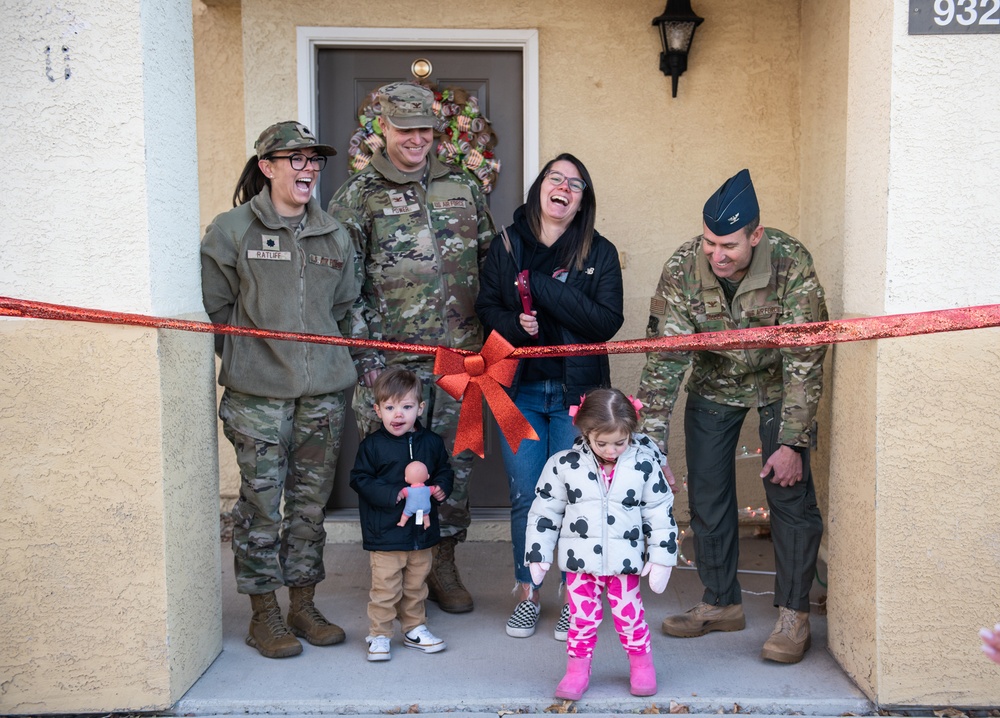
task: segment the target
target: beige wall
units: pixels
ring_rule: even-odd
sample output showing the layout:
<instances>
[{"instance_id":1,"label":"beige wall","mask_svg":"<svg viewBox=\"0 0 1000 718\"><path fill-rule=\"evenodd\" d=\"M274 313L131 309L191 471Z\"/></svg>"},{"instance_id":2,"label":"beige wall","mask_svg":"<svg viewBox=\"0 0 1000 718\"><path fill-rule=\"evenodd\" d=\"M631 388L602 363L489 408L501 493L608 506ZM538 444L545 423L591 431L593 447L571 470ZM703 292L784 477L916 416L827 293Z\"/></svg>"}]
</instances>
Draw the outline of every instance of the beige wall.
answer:
<instances>
[{"instance_id":1,"label":"beige wall","mask_svg":"<svg viewBox=\"0 0 1000 718\"><path fill-rule=\"evenodd\" d=\"M212 342L208 336L75 323L0 318L0 433L9 449L0 459L0 580L5 588L0 595L0 714L96 713L165 709L177 701L222 649L215 437L212 431ZM0 27L4 92L0 94L0 143L7 157L39 156L47 159L11 176L0 201L6 237L17 239L18 251L3 251L0 295L97 308L202 320L197 253L185 238L197 236L198 218L191 17L189 0L65 0L56 12L35 3L4 2Z\"/></svg>"},{"instance_id":2,"label":"beige wall","mask_svg":"<svg viewBox=\"0 0 1000 718\"><path fill-rule=\"evenodd\" d=\"M202 232L214 217L232 207L232 198L237 179L252 149L251 145L256 134L248 141L245 135L243 117L244 108L241 13L240 0L192 0L195 73L195 91L197 111L197 132L200 196L200 221Z\"/></svg>"},{"instance_id":3,"label":"beige wall","mask_svg":"<svg viewBox=\"0 0 1000 718\"><path fill-rule=\"evenodd\" d=\"M844 173L846 148L848 5L838 0L824 0L802 3L801 54L800 82L801 90L801 125L800 158L801 190L799 198L800 237L809 247L827 295L827 302L831 318L842 316L842 257L844 242ZM824 392L817 415L817 450L813 456L813 470L819 504L828 526L831 519L829 484L833 390L835 383L833 368L836 349L831 347L826 359ZM821 557L828 559L830 535L829 529L825 535Z\"/></svg>"},{"instance_id":4,"label":"beige wall","mask_svg":"<svg viewBox=\"0 0 1000 718\"><path fill-rule=\"evenodd\" d=\"M234 188L247 159L252 153L252 142L258 134L246 140L243 118L244 108L241 8L239 0L192 0L196 98L200 196L199 200L201 236L213 218L231 208ZM222 433L220 421L216 438L219 445L219 495L220 511L229 511L239 494L239 472L231 446ZM218 387L217 401L223 389Z\"/></svg>"},{"instance_id":5,"label":"beige wall","mask_svg":"<svg viewBox=\"0 0 1000 718\"><path fill-rule=\"evenodd\" d=\"M215 441L192 417L210 418L210 341L205 336L70 323L0 320L0 407L0 430L7 445L19 448L0 459L0 491L5 496L0 517L2 605L0 672L5 677L0 714L75 713L162 709L177 701L221 650L218 526L214 475L204 470L215 462Z\"/></svg>"},{"instance_id":6,"label":"beige wall","mask_svg":"<svg viewBox=\"0 0 1000 718\"><path fill-rule=\"evenodd\" d=\"M975 379L996 375L1000 330L992 329L887 342L880 345L877 380L878 414L875 448L877 459L876 526L878 591L876 595L879 695L884 704L919 705L996 705L1000 694L1000 671L980 654L978 627L995 624L1000 616L1000 544L995 509L1000 501L1000 429L999 390Z\"/></svg>"},{"instance_id":7,"label":"beige wall","mask_svg":"<svg viewBox=\"0 0 1000 718\"><path fill-rule=\"evenodd\" d=\"M994 508L1000 488L1000 450L996 441L1000 389L992 378L996 368L998 330L978 330L836 348L830 498L830 649L857 683L884 706L995 705L1000 697L1000 672L979 653L977 628L997 621L998 534ZM982 222L1000 212L997 109L991 90L1000 80L1000 67L992 59L1000 48L1000 36L908 36L906 1L859 0L851 3L848 67L843 306L845 315L864 316L1000 302L992 262L977 261L1000 251L1000 238ZM975 255L956 259L954 236L974 237Z\"/></svg>"}]
</instances>

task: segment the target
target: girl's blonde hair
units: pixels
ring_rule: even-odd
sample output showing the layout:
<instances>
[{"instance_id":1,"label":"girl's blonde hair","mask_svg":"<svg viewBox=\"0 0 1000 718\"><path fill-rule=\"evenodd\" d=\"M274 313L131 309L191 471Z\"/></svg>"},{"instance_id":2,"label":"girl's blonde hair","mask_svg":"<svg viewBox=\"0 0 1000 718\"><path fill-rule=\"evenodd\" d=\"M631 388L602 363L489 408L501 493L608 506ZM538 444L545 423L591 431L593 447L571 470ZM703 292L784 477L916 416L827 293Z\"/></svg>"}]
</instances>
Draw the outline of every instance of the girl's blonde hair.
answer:
<instances>
[{"instance_id":1,"label":"girl's blonde hair","mask_svg":"<svg viewBox=\"0 0 1000 718\"><path fill-rule=\"evenodd\" d=\"M635 432L638 426L638 416L636 408L627 396L618 389L611 388L590 390L583 398L575 416L574 423L584 437L592 433L604 433L623 432L630 436Z\"/></svg>"}]
</instances>

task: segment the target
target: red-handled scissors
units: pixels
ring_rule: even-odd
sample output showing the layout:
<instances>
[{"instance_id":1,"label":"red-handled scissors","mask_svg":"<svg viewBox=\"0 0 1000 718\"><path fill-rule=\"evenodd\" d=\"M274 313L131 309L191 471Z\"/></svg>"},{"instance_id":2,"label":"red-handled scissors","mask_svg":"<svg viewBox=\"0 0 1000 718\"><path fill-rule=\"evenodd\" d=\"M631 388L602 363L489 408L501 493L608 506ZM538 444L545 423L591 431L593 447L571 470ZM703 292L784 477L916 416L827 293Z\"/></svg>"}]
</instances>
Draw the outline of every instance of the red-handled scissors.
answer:
<instances>
[{"instance_id":1,"label":"red-handled scissors","mask_svg":"<svg viewBox=\"0 0 1000 718\"><path fill-rule=\"evenodd\" d=\"M523 270L517 275L516 282L517 289L521 300L523 311L526 314L531 315L532 309L532 301L529 284L529 270ZM536 332L533 336L538 334Z\"/></svg>"}]
</instances>

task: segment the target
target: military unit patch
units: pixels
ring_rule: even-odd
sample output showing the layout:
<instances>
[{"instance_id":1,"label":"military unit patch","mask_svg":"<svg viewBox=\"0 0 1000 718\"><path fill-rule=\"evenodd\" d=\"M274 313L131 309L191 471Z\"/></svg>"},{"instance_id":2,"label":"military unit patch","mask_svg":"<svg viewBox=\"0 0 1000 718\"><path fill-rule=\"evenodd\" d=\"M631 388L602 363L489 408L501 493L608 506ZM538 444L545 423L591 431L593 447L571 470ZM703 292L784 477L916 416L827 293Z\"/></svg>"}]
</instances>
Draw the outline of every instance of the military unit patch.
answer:
<instances>
[{"instance_id":1,"label":"military unit patch","mask_svg":"<svg viewBox=\"0 0 1000 718\"><path fill-rule=\"evenodd\" d=\"M334 269L339 269L343 268L344 264L342 260L311 254L307 256L309 263L330 267Z\"/></svg>"},{"instance_id":2,"label":"military unit patch","mask_svg":"<svg viewBox=\"0 0 1000 718\"><path fill-rule=\"evenodd\" d=\"M431 204L434 209L441 209L458 208L465 209L468 205L467 201L463 199L451 199L453 200L436 201Z\"/></svg>"},{"instance_id":3,"label":"military unit patch","mask_svg":"<svg viewBox=\"0 0 1000 718\"><path fill-rule=\"evenodd\" d=\"M765 306L745 309L743 312L743 316L749 318L761 318L768 317L780 314L783 309L777 305L771 305L769 306Z\"/></svg>"}]
</instances>

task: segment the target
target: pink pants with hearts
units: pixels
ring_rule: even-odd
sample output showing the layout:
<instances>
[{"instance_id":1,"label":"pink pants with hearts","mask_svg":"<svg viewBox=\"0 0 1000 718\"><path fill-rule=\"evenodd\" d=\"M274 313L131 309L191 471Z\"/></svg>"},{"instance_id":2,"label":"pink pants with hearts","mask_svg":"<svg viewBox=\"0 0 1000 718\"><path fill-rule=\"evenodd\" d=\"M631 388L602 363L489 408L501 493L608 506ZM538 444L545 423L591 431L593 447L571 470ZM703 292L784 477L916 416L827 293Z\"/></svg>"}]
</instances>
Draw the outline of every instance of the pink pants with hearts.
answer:
<instances>
[{"instance_id":1,"label":"pink pants with hearts","mask_svg":"<svg viewBox=\"0 0 1000 718\"><path fill-rule=\"evenodd\" d=\"M623 647L628 654L644 654L650 652L650 638L648 626L644 618L644 611L640 590L640 577L636 575L622 575L596 576L591 574L566 572L566 588L570 612L570 622L567 640L567 655L577 658L591 658L597 639L597 630L603 619L602 593L606 590L615 628Z\"/></svg>"}]
</instances>

